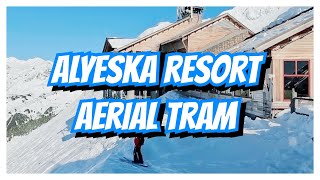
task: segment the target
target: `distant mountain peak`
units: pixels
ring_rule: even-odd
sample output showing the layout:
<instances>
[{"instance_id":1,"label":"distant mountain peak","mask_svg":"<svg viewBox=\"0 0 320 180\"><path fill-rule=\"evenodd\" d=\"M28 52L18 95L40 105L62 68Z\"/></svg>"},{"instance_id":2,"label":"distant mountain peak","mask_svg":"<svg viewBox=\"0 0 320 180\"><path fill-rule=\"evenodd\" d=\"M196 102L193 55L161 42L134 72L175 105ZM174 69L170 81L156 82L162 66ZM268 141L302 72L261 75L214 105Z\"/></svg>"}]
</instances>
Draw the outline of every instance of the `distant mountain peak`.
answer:
<instances>
[{"instance_id":1,"label":"distant mountain peak","mask_svg":"<svg viewBox=\"0 0 320 180\"><path fill-rule=\"evenodd\" d=\"M27 63L36 65L37 64L47 64L47 63L51 64L54 63L50 60L46 60L39 57L36 57L25 60L22 60L15 57L8 57L7 59L8 63L6 64L10 66L12 62L13 63L18 63L23 64Z\"/></svg>"},{"instance_id":2,"label":"distant mountain peak","mask_svg":"<svg viewBox=\"0 0 320 180\"><path fill-rule=\"evenodd\" d=\"M39 57L33 57L35 58L31 58L26 61L49 61L51 60L46 60Z\"/></svg>"}]
</instances>

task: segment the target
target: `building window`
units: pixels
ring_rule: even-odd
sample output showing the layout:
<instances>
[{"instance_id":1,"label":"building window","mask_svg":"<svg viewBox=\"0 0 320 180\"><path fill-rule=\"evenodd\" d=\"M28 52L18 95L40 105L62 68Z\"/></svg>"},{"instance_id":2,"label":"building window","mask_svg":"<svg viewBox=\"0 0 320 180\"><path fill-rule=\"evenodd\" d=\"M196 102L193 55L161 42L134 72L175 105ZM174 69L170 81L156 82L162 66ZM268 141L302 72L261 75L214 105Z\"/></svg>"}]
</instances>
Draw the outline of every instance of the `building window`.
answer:
<instances>
[{"instance_id":1,"label":"building window","mask_svg":"<svg viewBox=\"0 0 320 180\"><path fill-rule=\"evenodd\" d=\"M284 99L291 99L292 97L292 89L294 88L297 93L298 98L299 97L309 97L309 61L303 60L288 60L284 61Z\"/></svg>"}]
</instances>

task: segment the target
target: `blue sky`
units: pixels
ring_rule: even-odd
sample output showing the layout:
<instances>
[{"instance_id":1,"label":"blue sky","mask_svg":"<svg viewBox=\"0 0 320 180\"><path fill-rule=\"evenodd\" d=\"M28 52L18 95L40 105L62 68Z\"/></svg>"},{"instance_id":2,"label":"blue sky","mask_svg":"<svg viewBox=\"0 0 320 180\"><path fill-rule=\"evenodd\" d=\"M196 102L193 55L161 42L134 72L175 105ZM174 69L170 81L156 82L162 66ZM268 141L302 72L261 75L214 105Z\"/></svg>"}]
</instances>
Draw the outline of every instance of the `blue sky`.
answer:
<instances>
[{"instance_id":1,"label":"blue sky","mask_svg":"<svg viewBox=\"0 0 320 180\"><path fill-rule=\"evenodd\" d=\"M176 22L176 7L9 7L7 10L7 57L15 57L19 59L26 59L38 57L48 60L53 60L56 53L72 51L76 52L83 51L101 52L103 47L104 43L106 37L112 37L135 38L146 29L155 25L159 22L163 21ZM217 16L223 11L233 7L205 7L203 18L211 18Z\"/></svg>"}]
</instances>

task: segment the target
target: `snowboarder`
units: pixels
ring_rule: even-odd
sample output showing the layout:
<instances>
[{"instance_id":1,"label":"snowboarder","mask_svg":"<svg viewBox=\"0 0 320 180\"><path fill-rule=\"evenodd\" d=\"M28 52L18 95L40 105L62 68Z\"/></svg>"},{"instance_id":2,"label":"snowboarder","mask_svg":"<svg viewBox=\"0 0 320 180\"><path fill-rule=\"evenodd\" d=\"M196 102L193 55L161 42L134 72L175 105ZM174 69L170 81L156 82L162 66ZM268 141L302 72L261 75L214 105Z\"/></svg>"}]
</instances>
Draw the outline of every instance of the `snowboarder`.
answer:
<instances>
[{"instance_id":1,"label":"snowboarder","mask_svg":"<svg viewBox=\"0 0 320 180\"><path fill-rule=\"evenodd\" d=\"M140 136L135 137L134 141L135 147L133 153L134 157L134 161L132 162L136 163L139 163L143 164L144 163L141 151L141 147L144 143L144 137L140 135Z\"/></svg>"}]
</instances>

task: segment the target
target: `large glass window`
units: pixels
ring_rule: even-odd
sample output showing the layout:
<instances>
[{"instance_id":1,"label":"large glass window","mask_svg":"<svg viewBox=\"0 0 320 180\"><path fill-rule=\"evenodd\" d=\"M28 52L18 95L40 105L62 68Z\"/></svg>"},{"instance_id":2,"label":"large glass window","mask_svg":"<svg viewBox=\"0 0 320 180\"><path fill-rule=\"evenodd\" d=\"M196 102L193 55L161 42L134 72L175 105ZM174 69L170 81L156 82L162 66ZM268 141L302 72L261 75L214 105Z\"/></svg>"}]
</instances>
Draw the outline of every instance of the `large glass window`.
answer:
<instances>
[{"instance_id":1,"label":"large glass window","mask_svg":"<svg viewBox=\"0 0 320 180\"><path fill-rule=\"evenodd\" d=\"M308 97L309 95L309 71L308 66L309 62L304 60L292 60L288 61L284 61L284 99L291 99L292 97L292 89L294 88L297 93L298 98L299 97Z\"/></svg>"}]
</instances>

